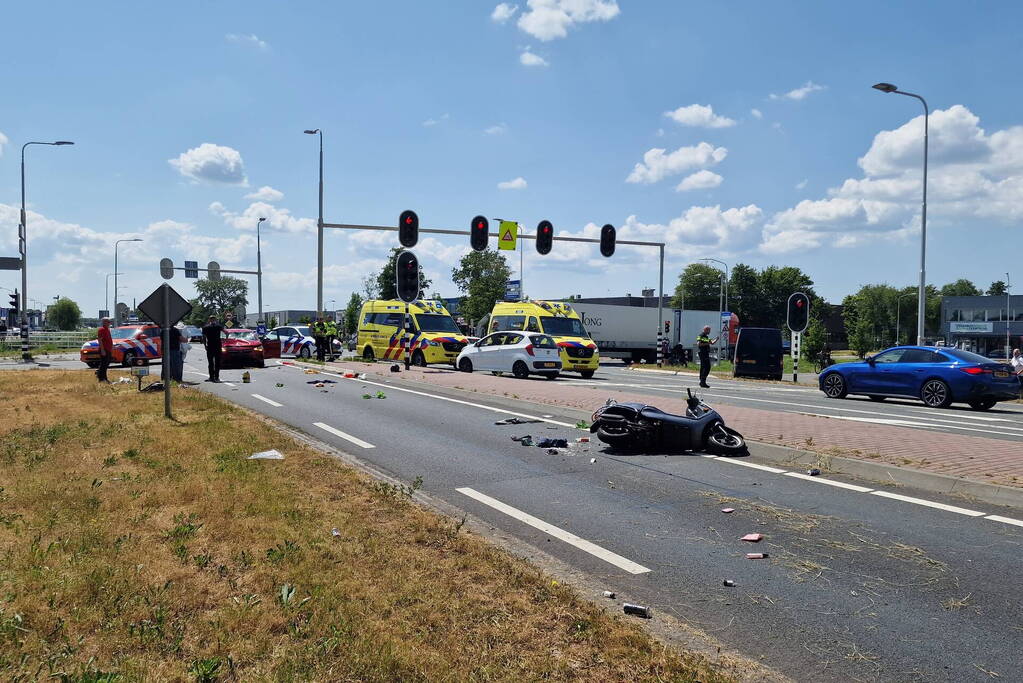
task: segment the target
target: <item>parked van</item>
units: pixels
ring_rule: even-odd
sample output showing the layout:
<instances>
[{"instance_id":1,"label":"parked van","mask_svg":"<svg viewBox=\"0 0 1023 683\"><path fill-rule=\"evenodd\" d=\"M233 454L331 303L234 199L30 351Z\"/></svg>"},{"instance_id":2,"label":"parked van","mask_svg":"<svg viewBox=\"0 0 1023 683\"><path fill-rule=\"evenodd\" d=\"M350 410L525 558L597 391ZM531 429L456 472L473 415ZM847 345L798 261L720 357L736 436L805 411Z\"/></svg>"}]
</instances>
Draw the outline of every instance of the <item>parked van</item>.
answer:
<instances>
[{"instance_id":1,"label":"parked van","mask_svg":"<svg viewBox=\"0 0 1023 683\"><path fill-rule=\"evenodd\" d=\"M755 377L781 380L783 372L783 352L781 330L777 328L740 327L734 355L733 377Z\"/></svg>"},{"instance_id":2,"label":"parked van","mask_svg":"<svg viewBox=\"0 0 1023 683\"><path fill-rule=\"evenodd\" d=\"M579 372L582 377L587 379L593 376L599 364L599 355L597 346L586 331L579 315L568 303L548 301L527 301L523 302L496 302L490 316L488 334L498 331L514 331L541 332L553 337L559 348L563 372Z\"/></svg>"},{"instance_id":3,"label":"parked van","mask_svg":"<svg viewBox=\"0 0 1023 683\"><path fill-rule=\"evenodd\" d=\"M445 363L453 365L458 354L468 341L460 331L454 320L441 302L432 300L418 300L408 305L410 322L409 344L412 364L420 366ZM368 300L362 305L356 346L367 360L376 358L390 360L403 359L405 346L401 334L406 303L396 300Z\"/></svg>"}]
</instances>

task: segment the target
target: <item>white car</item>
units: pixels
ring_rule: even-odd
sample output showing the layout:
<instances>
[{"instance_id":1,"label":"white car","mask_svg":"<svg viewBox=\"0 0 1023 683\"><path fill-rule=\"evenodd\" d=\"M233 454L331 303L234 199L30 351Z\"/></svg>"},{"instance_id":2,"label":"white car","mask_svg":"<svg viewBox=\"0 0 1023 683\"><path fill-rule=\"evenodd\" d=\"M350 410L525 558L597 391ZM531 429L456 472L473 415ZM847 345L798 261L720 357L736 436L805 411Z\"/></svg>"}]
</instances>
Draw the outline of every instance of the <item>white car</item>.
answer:
<instances>
[{"instance_id":1,"label":"white car","mask_svg":"<svg viewBox=\"0 0 1023 683\"><path fill-rule=\"evenodd\" d=\"M463 348L456 359L456 367L463 372L471 372L475 370L490 371L496 374L503 372L511 372L517 378L525 378L532 374L541 375L554 380L559 374L562 367L558 347L553 338L545 334L499 331L486 336Z\"/></svg>"}]
</instances>

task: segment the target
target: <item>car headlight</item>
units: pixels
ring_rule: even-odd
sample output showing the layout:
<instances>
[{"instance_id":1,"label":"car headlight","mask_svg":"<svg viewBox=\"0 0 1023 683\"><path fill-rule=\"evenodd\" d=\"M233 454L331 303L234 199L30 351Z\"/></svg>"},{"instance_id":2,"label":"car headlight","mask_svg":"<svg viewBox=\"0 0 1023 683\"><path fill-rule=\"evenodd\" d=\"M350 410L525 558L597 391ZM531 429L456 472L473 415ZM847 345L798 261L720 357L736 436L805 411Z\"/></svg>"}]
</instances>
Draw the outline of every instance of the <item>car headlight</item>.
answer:
<instances>
[{"instance_id":1,"label":"car headlight","mask_svg":"<svg viewBox=\"0 0 1023 683\"><path fill-rule=\"evenodd\" d=\"M261 346L255 346L253 350L258 352L262 352L263 351L263 347Z\"/></svg>"}]
</instances>

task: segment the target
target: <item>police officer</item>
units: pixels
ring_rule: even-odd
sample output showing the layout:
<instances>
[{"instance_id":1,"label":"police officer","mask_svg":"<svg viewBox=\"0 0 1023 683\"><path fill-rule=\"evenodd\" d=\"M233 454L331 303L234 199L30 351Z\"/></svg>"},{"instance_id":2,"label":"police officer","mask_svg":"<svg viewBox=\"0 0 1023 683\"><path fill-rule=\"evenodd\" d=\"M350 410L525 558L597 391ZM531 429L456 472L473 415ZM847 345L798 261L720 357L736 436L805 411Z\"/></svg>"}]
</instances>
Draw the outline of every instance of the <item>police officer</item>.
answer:
<instances>
[{"instance_id":1,"label":"police officer","mask_svg":"<svg viewBox=\"0 0 1023 683\"><path fill-rule=\"evenodd\" d=\"M325 323L326 336L327 354L328 358L332 360L334 359L334 343L338 336L338 331L336 323L330 318L328 318Z\"/></svg>"},{"instance_id":2,"label":"police officer","mask_svg":"<svg viewBox=\"0 0 1023 683\"><path fill-rule=\"evenodd\" d=\"M710 360L710 349L713 344L717 343L719 337L712 339L709 336L712 327L708 325L703 327L701 334L697 337L696 341L700 365L700 382L699 386L703 388L710 388L706 381L709 374L711 365Z\"/></svg>"},{"instance_id":3,"label":"police officer","mask_svg":"<svg viewBox=\"0 0 1023 683\"><path fill-rule=\"evenodd\" d=\"M219 376L221 367L222 339L224 335L224 327L217 321L215 316L210 315L207 323L202 329L203 342L205 347L207 356L209 377L207 381L216 383L220 382Z\"/></svg>"},{"instance_id":4,"label":"police officer","mask_svg":"<svg viewBox=\"0 0 1023 683\"><path fill-rule=\"evenodd\" d=\"M318 317L311 327L317 351L317 360L324 362L327 345L327 332L323 317Z\"/></svg>"}]
</instances>

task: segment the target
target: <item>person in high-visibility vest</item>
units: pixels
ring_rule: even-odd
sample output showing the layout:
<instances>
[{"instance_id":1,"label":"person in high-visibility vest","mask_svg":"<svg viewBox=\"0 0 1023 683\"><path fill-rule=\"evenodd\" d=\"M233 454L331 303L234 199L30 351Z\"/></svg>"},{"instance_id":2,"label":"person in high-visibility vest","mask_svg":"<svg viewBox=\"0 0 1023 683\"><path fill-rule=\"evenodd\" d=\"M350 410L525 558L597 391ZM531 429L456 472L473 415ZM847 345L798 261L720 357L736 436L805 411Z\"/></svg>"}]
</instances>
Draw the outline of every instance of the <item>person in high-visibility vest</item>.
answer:
<instances>
[{"instance_id":1,"label":"person in high-visibility vest","mask_svg":"<svg viewBox=\"0 0 1023 683\"><path fill-rule=\"evenodd\" d=\"M311 328L317 350L317 360L324 361L327 348L327 333L326 326L322 317L318 317L316 321L312 323Z\"/></svg>"},{"instance_id":2,"label":"person in high-visibility vest","mask_svg":"<svg viewBox=\"0 0 1023 683\"><path fill-rule=\"evenodd\" d=\"M710 347L717 342L719 338L710 339L709 335L711 331L710 325L704 327L701 333L696 339L697 348L700 364L700 381L699 386L703 388L710 388L706 381L710 371L711 366L710 357Z\"/></svg>"},{"instance_id":3,"label":"person in high-visibility vest","mask_svg":"<svg viewBox=\"0 0 1023 683\"><path fill-rule=\"evenodd\" d=\"M338 336L338 331L336 323L332 319L328 318L325 323L327 351L326 351L328 358L333 359L334 355L334 343Z\"/></svg>"}]
</instances>

